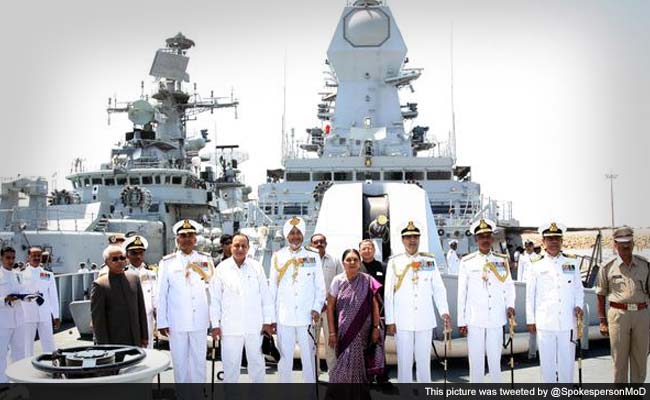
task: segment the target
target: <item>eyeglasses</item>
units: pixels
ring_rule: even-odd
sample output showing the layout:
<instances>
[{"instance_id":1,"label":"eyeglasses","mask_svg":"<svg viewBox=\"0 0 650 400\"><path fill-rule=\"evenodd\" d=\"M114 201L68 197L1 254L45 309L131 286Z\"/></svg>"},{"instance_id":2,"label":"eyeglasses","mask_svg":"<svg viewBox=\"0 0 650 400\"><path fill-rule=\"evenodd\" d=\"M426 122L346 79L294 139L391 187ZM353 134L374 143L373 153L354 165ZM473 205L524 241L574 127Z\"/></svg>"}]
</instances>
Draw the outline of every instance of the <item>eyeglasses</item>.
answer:
<instances>
[{"instance_id":1,"label":"eyeglasses","mask_svg":"<svg viewBox=\"0 0 650 400\"><path fill-rule=\"evenodd\" d=\"M110 260L113 262L121 261L125 261L127 258L124 256L114 256L116 257L112 257Z\"/></svg>"},{"instance_id":2,"label":"eyeglasses","mask_svg":"<svg viewBox=\"0 0 650 400\"><path fill-rule=\"evenodd\" d=\"M323 245L327 243L325 240L316 240L312 242L314 245Z\"/></svg>"}]
</instances>

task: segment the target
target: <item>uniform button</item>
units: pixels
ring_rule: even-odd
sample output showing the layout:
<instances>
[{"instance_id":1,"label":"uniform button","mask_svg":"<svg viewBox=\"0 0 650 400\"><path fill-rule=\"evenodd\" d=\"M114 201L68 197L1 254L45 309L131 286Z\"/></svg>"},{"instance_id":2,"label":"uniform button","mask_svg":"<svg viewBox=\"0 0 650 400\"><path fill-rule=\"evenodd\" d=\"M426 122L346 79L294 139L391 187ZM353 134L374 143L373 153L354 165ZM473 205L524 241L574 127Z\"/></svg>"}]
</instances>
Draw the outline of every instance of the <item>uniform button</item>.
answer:
<instances>
[{"instance_id":1,"label":"uniform button","mask_svg":"<svg viewBox=\"0 0 650 400\"><path fill-rule=\"evenodd\" d=\"M417 306L413 309L417 310Z\"/></svg>"},{"instance_id":2,"label":"uniform button","mask_svg":"<svg viewBox=\"0 0 650 400\"><path fill-rule=\"evenodd\" d=\"M490 298L491 298L491 295L487 296Z\"/></svg>"}]
</instances>

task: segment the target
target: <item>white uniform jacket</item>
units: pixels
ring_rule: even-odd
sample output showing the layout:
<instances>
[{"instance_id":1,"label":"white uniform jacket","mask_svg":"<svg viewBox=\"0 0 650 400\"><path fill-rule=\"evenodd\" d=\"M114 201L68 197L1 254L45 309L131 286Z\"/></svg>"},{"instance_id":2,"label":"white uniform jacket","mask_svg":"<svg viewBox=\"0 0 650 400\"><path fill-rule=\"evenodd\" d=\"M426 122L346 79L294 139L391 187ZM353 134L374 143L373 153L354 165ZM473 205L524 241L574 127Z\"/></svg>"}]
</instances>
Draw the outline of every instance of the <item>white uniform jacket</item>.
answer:
<instances>
[{"instance_id":1,"label":"white uniform jacket","mask_svg":"<svg viewBox=\"0 0 650 400\"><path fill-rule=\"evenodd\" d=\"M242 266L238 267L233 257L231 257L220 263L210 284L211 302L211 320L213 328L221 327L222 335L236 335L241 336L249 334L260 334L263 324L271 324L274 320L274 308L265 273L261 265L252 258L246 258Z\"/></svg>"},{"instance_id":2,"label":"white uniform jacket","mask_svg":"<svg viewBox=\"0 0 650 400\"><path fill-rule=\"evenodd\" d=\"M508 307L515 308L515 286L509 271L508 256L491 252L486 255L477 251L464 257L460 263L458 279L458 305L457 310L458 316L458 326L473 326L483 328L495 328L503 326L507 321L506 311ZM496 275L491 266L496 270Z\"/></svg>"},{"instance_id":3,"label":"white uniform jacket","mask_svg":"<svg viewBox=\"0 0 650 400\"><path fill-rule=\"evenodd\" d=\"M188 256L179 250L163 258L159 264L158 277L158 298L157 321L158 329L167 328L181 332L189 332L208 329L210 322L206 284L197 272L188 267L190 263L195 263L200 266L209 265L212 261L210 255L193 251Z\"/></svg>"},{"instance_id":4,"label":"white uniform jacket","mask_svg":"<svg viewBox=\"0 0 650 400\"><path fill-rule=\"evenodd\" d=\"M575 257L569 257L561 253L556 258L546 254L532 258L530 268L527 274L526 297L526 316L527 324L536 324L537 330L560 331L566 331L574 328L576 323L574 310L576 306L583 308L584 295L579 266Z\"/></svg>"},{"instance_id":5,"label":"white uniform jacket","mask_svg":"<svg viewBox=\"0 0 650 400\"><path fill-rule=\"evenodd\" d=\"M410 331L419 331L437 327L434 311L434 301L440 315L449 313L446 292L439 270L432 255L425 253L418 253L412 256L404 253L391 258L386 269L385 292L385 312L386 324L396 324L397 330Z\"/></svg>"},{"instance_id":6,"label":"white uniform jacket","mask_svg":"<svg viewBox=\"0 0 650 400\"><path fill-rule=\"evenodd\" d=\"M41 293L45 302L40 306L34 301L23 301L22 304L25 316L25 322L29 323L51 321L52 318L59 319L59 307L58 294L54 274L40 267L34 267L28 264L23 271L18 272L20 281L22 286L23 293L30 294Z\"/></svg>"},{"instance_id":7,"label":"white uniform jacket","mask_svg":"<svg viewBox=\"0 0 650 400\"><path fill-rule=\"evenodd\" d=\"M278 324L289 326L305 326L310 324L312 319L311 314L312 309L320 313L325 301L326 292L321 261L318 253L302 247L295 252L286 247L274 253L272 257L269 280L269 285Z\"/></svg>"},{"instance_id":8,"label":"white uniform jacket","mask_svg":"<svg viewBox=\"0 0 650 400\"><path fill-rule=\"evenodd\" d=\"M0 266L0 328L16 328L24 323L24 313L21 305L21 301L16 301L11 304L13 305L6 304L4 300L9 294L23 294L17 272L6 270L4 267Z\"/></svg>"},{"instance_id":9,"label":"white uniform jacket","mask_svg":"<svg viewBox=\"0 0 650 400\"><path fill-rule=\"evenodd\" d=\"M132 265L128 265L128 272L134 273L139 276L143 294L146 312L149 316L157 307L158 297L158 288L157 275L156 271L149 269L144 263L139 267L135 267Z\"/></svg>"},{"instance_id":10,"label":"white uniform jacket","mask_svg":"<svg viewBox=\"0 0 650 400\"><path fill-rule=\"evenodd\" d=\"M458 274L459 270L460 259L459 258L456 251L452 249L450 249L447 254L446 258L447 264L447 272L451 274Z\"/></svg>"}]
</instances>

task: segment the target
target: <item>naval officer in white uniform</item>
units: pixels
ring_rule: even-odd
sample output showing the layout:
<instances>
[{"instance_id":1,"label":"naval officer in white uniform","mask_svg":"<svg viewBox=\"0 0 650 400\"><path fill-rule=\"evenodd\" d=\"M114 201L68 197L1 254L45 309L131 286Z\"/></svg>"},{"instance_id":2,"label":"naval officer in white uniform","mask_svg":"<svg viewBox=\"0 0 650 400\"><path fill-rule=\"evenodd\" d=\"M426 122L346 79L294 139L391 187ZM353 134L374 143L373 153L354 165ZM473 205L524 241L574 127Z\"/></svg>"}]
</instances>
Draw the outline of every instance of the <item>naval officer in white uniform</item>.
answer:
<instances>
[{"instance_id":1,"label":"naval officer in white uniform","mask_svg":"<svg viewBox=\"0 0 650 400\"><path fill-rule=\"evenodd\" d=\"M44 269L41 265L42 248L38 247L31 247L28 252L28 262L23 270L18 274L25 293L42 293L44 303L40 306L34 301L22 302L25 318L25 356L31 357L33 353L34 340L37 332L40 339L43 353L49 353L54 352L56 348L54 340L53 329L58 329L60 325L59 315L59 303L54 274Z\"/></svg>"},{"instance_id":2,"label":"naval officer in white uniform","mask_svg":"<svg viewBox=\"0 0 650 400\"><path fill-rule=\"evenodd\" d=\"M14 249L10 247L3 247L1 251L2 263L0 267L0 383L8 383L8 379L5 373L7 365L7 359L8 351L10 350L12 363L18 361L24 358L25 348L24 315L19 299L10 295L24 294L18 279L18 275L13 269L16 253Z\"/></svg>"},{"instance_id":3,"label":"naval officer in white uniform","mask_svg":"<svg viewBox=\"0 0 650 400\"><path fill-rule=\"evenodd\" d=\"M155 326L155 310L157 306L157 297L158 290L157 273L144 262L145 253L148 247L148 241L142 236L136 235L128 238L123 244L130 264L125 269L130 273L134 273L139 276L143 294L148 326L148 344L146 348L153 349L153 334Z\"/></svg>"},{"instance_id":4,"label":"naval officer in white uniform","mask_svg":"<svg viewBox=\"0 0 650 400\"><path fill-rule=\"evenodd\" d=\"M491 383L502 383L501 375L502 329L508 318L515 316L515 288L506 255L493 252L491 248L494 241L493 234L497 226L492 220L482 219L470 227L479 249L461 259L459 270L457 298L458 325L461 335L468 337L468 356L470 368L470 383L482 383L485 375L485 356L487 355Z\"/></svg>"},{"instance_id":5,"label":"naval officer in white uniform","mask_svg":"<svg viewBox=\"0 0 650 400\"><path fill-rule=\"evenodd\" d=\"M460 259L457 253L458 240L454 239L449 242L449 249L446 256L447 266L447 273L457 275L459 271Z\"/></svg>"},{"instance_id":6,"label":"naval officer in white uniform","mask_svg":"<svg viewBox=\"0 0 650 400\"><path fill-rule=\"evenodd\" d=\"M211 296L211 307L212 335L215 340L221 337L222 355L225 383L238 383L240 375L242 351L245 347L249 375L253 383L263 383L265 375L265 363L261 348L263 331L269 335L273 334L274 309L265 273L261 264L251 258L247 258L249 247L249 238L243 234L235 234L231 243L232 256L220 263L211 282L210 290Z\"/></svg>"},{"instance_id":7,"label":"naval officer in white uniform","mask_svg":"<svg viewBox=\"0 0 650 400\"><path fill-rule=\"evenodd\" d=\"M210 322L206 284L209 280L214 269L211 256L193 250L197 241L197 234L201 227L197 222L186 219L174 225L173 230L176 234L177 251L164 257L159 263L158 290L158 328L160 333L169 337L175 383L206 383L206 364L207 332Z\"/></svg>"},{"instance_id":8,"label":"naval officer in white uniform","mask_svg":"<svg viewBox=\"0 0 650 400\"><path fill-rule=\"evenodd\" d=\"M395 336L397 351L398 383L413 383L412 363L415 356L417 383L427 383L431 382L430 363L432 333L436 325L434 303L446 326L450 328L450 320L446 292L434 255L419 252L420 230L410 220L408 224L401 232L402 240L406 252L392 257L386 269L385 292L385 314L387 334Z\"/></svg>"},{"instance_id":9,"label":"naval officer in white uniform","mask_svg":"<svg viewBox=\"0 0 650 400\"><path fill-rule=\"evenodd\" d=\"M575 340L576 332L576 318L582 317L584 296L579 266L575 256L566 255L561 251L563 234L566 230L565 226L552 222L539 227L545 249L545 254L531 258L531 266L527 274L526 297L526 318L529 332L536 332L537 336L542 379L543 383L572 383L574 379L575 345L571 340Z\"/></svg>"},{"instance_id":10,"label":"naval officer in white uniform","mask_svg":"<svg viewBox=\"0 0 650 400\"><path fill-rule=\"evenodd\" d=\"M277 321L277 334L281 356L278 366L281 383L292 383L291 373L293 364L293 356L296 340L299 346L303 371L303 379L306 384L315 382L314 344L308 332L311 323L319 321L326 294L323 272L319 254L302 246L305 230L305 221L299 217L293 217L284 224L283 233L288 242L287 246L274 253L271 263L269 282L271 294L275 308L275 313Z\"/></svg>"}]
</instances>

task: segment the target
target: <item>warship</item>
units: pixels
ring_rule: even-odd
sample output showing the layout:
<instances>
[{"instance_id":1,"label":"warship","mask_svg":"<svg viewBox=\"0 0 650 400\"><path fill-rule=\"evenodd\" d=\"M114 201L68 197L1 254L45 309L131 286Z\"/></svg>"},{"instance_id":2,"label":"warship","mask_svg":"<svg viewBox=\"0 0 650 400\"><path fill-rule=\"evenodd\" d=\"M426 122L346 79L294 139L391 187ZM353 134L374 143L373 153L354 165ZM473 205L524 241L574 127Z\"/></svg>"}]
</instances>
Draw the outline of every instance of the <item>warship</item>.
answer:
<instances>
[{"instance_id":1,"label":"warship","mask_svg":"<svg viewBox=\"0 0 650 400\"><path fill-rule=\"evenodd\" d=\"M450 240L458 240L458 253L465 254L478 250L469 228L473 222L485 217L497 222L498 230L494 250L513 256L510 250L521 244L521 233L525 230L513 216L511 202L495 200L483 195L480 184L472 180L471 167L456 164L455 126L452 103L451 127L447 141L438 140L430 134L428 127L414 123L420 113L416 102L402 102L399 91L407 89L413 92L415 82L423 73L422 69L408 66L407 47L393 15L385 0L359 0L349 3L343 10L327 51L325 88L317 107L318 126L306 129L307 139L300 142L293 133L283 135L282 168L267 170L267 182L258 187L259 206L277 226L296 214L307 222L307 237L316 231L328 237L328 253L338 256L346 248L355 248L363 238L375 241L376 258L386 263L390 256L404 252L399 231L413 220L423 234L419 250L434 254L445 284L451 315L456 315L457 275L448 273L445 254ZM583 258L582 268L585 286L585 312L584 337L599 338L595 291L591 287L596 269L593 258ZM525 352L529 344L524 312L518 312L513 352ZM464 357L467 353L466 340L455 333L453 350L447 354L452 357ZM516 282L517 310L525 310L525 282ZM394 343L389 336L386 345L388 361L394 363ZM437 340L434 347L441 355L443 342ZM441 340L444 334L439 327L435 336Z\"/></svg>"}]
</instances>

